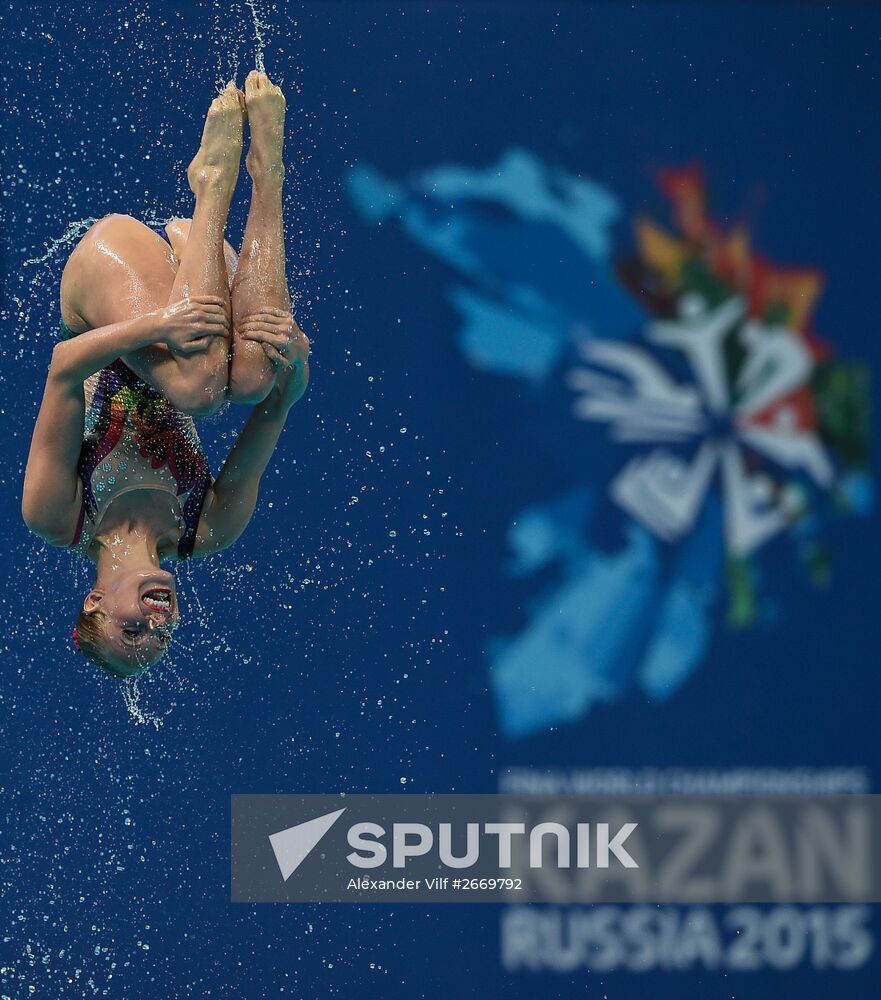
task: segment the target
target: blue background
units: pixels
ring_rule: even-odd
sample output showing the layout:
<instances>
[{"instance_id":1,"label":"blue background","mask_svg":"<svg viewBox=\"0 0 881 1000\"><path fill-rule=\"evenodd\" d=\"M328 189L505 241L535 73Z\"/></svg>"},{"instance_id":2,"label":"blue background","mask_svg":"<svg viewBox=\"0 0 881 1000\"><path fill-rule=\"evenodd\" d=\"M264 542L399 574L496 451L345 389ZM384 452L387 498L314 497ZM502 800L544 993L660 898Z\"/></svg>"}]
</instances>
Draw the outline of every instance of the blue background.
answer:
<instances>
[{"instance_id":1,"label":"blue background","mask_svg":"<svg viewBox=\"0 0 881 1000\"><path fill-rule=\"evenodd\" d=\"M191 618L172 663L142 683L141 710L162 720L136 725L115 684L93 674L69 648L68 635L88 577L63 553L45 550L28 537L16 514L22 469L57 319L57 281L66 256L68 224L114 211L161 219L190 210L184 174L215 86L235 69L239 83L254 61L255 29L246 3L4 6L2 467L9 583L3 602L3 917L0 964L12 968L9 995L202 997L660 996L698 998L870 996L878 960L859 973L576 975L504 975L499 966L499 912L493 907L242 907L228 903L228 800L230 792L490 791L504 765L862 765L878 780L878 634L876 609L878 516L840 524L833 538L833 582L819 591L797 572L786 576L775 620L718 640L694 678L662 706L635 694L575 725L512 743L499 738L487 683L484 650L493 635L512 631L521 615L522 586L502 575L508 522L523 508L572 486L579 437L553 448L547 433L562 417L524 386L469 370L454 341L458 319L445 294L451 272L391 227L367 227L347 199L342 182L353 163L368 162L393 178L443 162L485 167L514 145L611 188L628 207L664 215L652 171L697 160L704 164L719 220L750 219L756 245L776 261L817 265L829 279L815 322L844 355L881 366L876 314L879 15L871 6L771 4L310 4L263 13L266 67L288 93L288 246L300 320L314 342L314 382L290 421L252 526L234 551L185 569L181 590ZM244 414L236 411L205 423L202 434L215 468ZM234 243L242 234L246 179L229 224Z\"/></svg>"}]
</instances>

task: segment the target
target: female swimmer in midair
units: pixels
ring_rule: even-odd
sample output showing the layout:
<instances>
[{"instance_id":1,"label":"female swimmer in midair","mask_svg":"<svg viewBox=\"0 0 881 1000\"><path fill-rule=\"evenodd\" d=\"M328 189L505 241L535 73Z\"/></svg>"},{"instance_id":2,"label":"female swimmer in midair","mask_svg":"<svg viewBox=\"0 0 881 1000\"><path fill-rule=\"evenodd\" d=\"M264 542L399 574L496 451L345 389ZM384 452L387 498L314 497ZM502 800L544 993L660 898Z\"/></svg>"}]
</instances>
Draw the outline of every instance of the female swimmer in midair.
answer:
<instances>
[{"instance_id":1,"label":"female swimmer in midair","mask_svg":"<svg viewBox=\"0 0 881 1000\"><path fill-rule=\"evenodd\" d=\"M270 460L292 405L301 397L308 383L308 341L293 319L286 277L282 213L284 96L264 74L253 71L240 92L232 81L210 106L199 150L187 171L196 206L191 220L176 219L157 231L128 216L112 215L93 225L70 255L61 280L62 331L67 338L55 346L27 463L21 511L29 528L50 544L67 547L96 564L95 581L82 606L73 638L78 648L108 672L125 678L139 673L163 657L179 615L174 577L160 566L164 561L217 552L233 543L248 524L256 504L260 479ZM250 416L216 479L212 480L192 418L213 413L226 401L254 405ZM246 163L254 188L239 258L223 237L239 169L245 118L251 133Z\"/></svg>"}]
</instances>

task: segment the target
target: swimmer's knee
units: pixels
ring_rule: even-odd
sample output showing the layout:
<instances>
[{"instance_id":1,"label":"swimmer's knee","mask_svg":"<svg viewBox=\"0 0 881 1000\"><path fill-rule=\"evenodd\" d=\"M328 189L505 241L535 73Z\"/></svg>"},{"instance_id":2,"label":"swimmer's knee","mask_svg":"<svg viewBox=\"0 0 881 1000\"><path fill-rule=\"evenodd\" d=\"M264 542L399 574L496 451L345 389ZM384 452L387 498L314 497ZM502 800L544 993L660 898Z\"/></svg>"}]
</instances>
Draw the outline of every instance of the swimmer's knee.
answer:
<instances>
[{"instance_id":1,"label":"swimmer's knee","mask_svg":"<svg viewBox=\"0 0 881 1000\"><path fill-rule=\"evenodd\" d=\"M175 404L179 412L195 418L199 418L212 416L220 410L225 402L225 397L221 396L213 399L193 401L190 405Z\"/></svg>"},{"instance_id":2,"label":"swimmer's knee","mask_svg":"<svg viewBox=\"0 0 881 1000\"><path fill-rule=\"evenodd\" d=\"M182 394L168 398L171 403L181 413L194 417L208 417L218 412L224 404L226 398L222 395L214 396Z\"/></svg>"},{"instance_id":3,"label":"swimmer's knee","mask_svg":"<svg viewBox=\"0 0 881 1000\"><path fill-rule=\"evenodd\" d=\"M263 365L259 369L238 367L234 364L231 371L227 393L231 402L247 405L253 405L263 401L275 386L276 378L275 372Z\"/></svg>"},{"instance_id":4,"label":"swimmer's knee","mask_svg":"<svg viewBox=\"0 0 881 1000\"><path fill-rule=\"evenodd\" d=\"M225 383L221 379L210 377L206 379L191 378L183 379L166 388L164 394L171 404L180 412L195 417L209 416L217 412L225 402Z\"/></svg>"}]
</instances>

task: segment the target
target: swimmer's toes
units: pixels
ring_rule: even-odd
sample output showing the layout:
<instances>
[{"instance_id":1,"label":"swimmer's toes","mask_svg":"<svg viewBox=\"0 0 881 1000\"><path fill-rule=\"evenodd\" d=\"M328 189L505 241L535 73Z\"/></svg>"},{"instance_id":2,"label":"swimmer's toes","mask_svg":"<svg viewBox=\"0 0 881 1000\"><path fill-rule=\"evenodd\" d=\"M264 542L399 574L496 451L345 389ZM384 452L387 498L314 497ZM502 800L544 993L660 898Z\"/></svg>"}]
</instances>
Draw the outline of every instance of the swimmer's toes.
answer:
<instances>
[{"instance_id":1,"label":"swimmer's toes","mask_svg":"<svg viewBox=\"0 0 881 1000\"><path fill-rule=\"evenodd\" d=\"M280 99L284 104L284 97L280 88L271 81L265 73L253 69L248 75L245 82L245 102L268 98L276 102Z\"/></svg>"},{"instance_id":2,"label":"swimmer's toes","mask_svg":"<svg viewBox=\"0 0 881 1000\"><path fill-rule=\"evenodd\" d=\"M255 69L249 72L245 82L246 94L250 90L255 92L263 88L269 82L266 74Z\"/></svg>"}]
</instances>

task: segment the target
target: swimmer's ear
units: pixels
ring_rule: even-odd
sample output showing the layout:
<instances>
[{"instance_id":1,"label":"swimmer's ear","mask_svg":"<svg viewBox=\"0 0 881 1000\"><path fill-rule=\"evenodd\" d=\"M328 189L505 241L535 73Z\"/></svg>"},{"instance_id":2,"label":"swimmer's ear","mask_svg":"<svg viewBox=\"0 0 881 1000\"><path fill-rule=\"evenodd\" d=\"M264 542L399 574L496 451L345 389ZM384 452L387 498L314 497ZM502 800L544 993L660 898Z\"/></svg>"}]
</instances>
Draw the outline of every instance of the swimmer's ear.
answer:
<instances>
[{"instance_id":1,"label":"swimmer's ear","mask_svg":"<svg viewBox=\"0 0 881 1000\"><path fill-rule=\"evenodd\" d=\"M87 614L91 614L100 609L101 601L103 597L102 591L92 590L85 597L83 605L83 611Z\"/></svg>"}]
</instances>

